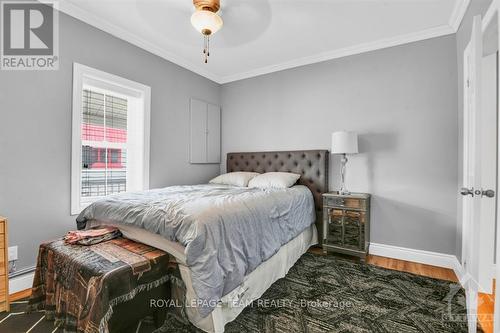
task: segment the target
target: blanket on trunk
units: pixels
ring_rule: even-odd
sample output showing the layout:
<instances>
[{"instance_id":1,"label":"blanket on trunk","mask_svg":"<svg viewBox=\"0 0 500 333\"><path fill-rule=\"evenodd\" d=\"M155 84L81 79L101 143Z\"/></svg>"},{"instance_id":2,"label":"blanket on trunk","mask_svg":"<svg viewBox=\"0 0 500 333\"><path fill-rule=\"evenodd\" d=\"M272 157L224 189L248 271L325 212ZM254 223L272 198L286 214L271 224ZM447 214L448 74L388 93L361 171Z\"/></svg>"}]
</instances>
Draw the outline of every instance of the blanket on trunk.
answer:
<instances>
[{"instance_id":1,"label":"blanket on trunk","mask_svg":"<svg viewBox=\"0 0 500 333\"><path fill-rule=\"evenodd\" d=\"M113 306L131 300L140 292L152 289L169 281L171 274L166 273L169 262L169 255L161 250L123 238L117 238L99 244L86 246L67 244L62 239L46 243L40 245L36 271L29 306L30 311L45 310L46 318L50 320L55 320L55 326L63 327L67 332L108 332L108 321L113 313Z\"/></svg>"}]
</instances>

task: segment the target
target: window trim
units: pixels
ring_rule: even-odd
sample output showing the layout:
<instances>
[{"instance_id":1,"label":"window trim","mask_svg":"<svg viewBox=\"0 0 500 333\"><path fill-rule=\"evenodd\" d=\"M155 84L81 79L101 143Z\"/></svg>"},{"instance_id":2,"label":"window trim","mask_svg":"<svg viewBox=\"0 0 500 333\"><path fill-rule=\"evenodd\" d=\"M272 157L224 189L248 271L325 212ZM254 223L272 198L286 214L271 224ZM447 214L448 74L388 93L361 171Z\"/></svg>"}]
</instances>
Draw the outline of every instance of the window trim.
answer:
<instances>
[{"instance_id":1,"label":"window trim","mask_svg":"<svg viewBox=\"0 0 500 333\"><path fill-rule=\"evenodd\" d=\"M72 131L71 166L71 215L78 215L84 207L81 204L81 165L82 161L81 150L81 129L82 95L84 86L89 84L105 90L110 90L122 95L139 98L142 105L144 114L143 161L143 175L142 184L143 190L149 189L150 157L150 125L151 103L151 88L143 84L133 81L102 71L77 63L73 63L73 70Z\"/></svg>"}]
</instances>

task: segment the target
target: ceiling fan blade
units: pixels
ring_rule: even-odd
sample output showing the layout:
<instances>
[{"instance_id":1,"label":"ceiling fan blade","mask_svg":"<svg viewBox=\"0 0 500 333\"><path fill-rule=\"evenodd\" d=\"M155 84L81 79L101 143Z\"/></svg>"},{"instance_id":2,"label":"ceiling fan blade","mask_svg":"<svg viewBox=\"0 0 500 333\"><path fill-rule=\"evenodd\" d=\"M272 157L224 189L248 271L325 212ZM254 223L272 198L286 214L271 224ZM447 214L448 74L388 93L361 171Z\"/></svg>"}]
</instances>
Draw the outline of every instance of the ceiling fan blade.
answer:
<instances>
[{"instance_id":1,"label":"ceiling fan blade","mask_svg":"<svg viewBox=\"0 0 500 333\"><path fill-rule=\"evenodd\" d=\"M271 7L268 0L221 0L221 9L219 13L224 22L224 26L218 34L216 43L222 47L231 47L248 43L256 39L267 30L270 24L272 15Z\"/></svg>"},{"instance_id":2,"label":"ceiling fan blade","mask_svg":"<svg viewBox=\"0 0 500 333\"><path fill-rule=\"evenodd\" d=\"M145 24L149 26L151 31L163 35L166 39L171 40L182 41L185 45L198 46L200 34L192 27L190 20L191 16L194 11L194 7L192 1L188 0L141 0L139 1L135 0L137 12L143 19Z\"/></svg>"}]
</instances>

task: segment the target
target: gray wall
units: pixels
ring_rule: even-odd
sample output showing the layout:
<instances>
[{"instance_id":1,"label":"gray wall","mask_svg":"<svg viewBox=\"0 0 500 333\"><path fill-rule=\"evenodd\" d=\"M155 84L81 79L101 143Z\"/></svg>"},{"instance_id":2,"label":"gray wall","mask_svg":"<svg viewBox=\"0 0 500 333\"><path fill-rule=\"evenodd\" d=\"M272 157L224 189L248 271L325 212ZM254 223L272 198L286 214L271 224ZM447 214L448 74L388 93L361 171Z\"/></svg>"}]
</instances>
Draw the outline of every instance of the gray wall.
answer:
<instances>
[{"instance_id":1,"label":"gray wall","mask_svg":"<svg viewBox=\"0 0 500 333\"><path fill-rule=\"evenodd\" d=\"M463 89L464 85L463 74L463 54L466 47L470 40L472 28L473 17L477 15L484 15L492 0L472 0L456 35L457 55L457 69L458 99L458 106L457 110L458 114L458 123L459 127L458 132L458 166L459 164L458 174L459 180L457 188L461 187L462 183L463 170L462 166L463 132ZM461 210L462 198L458 196L457 201L458 210L457 223L456 252L455 253L460 261L462 254L462 220Z\"/></svg>"},{"instance_id":2,"label":"gray wall","mask_svg":"<svg viewBox=\"0 0 500 333\"><path fill-rule=\"evenodd\" d=\"M223 154L234 151L277 150L330 148L331 133L338 130L351 130L359 132L361 154L351 157L348 166L347 182L349 190L373 193L372 224L371 238L373 242L424 250L454 254L456 245L457 173L457 60L455 35L447 36L293 69L223 85L222 90L223 117L222 128ZM339 158L334 157L331 171L331 190L339 187Z\"/></svg>"},{"instance_id":3,"label":"gray wall","mask_svg":"<svg viewBox=\"0 0 500 333\"><path fill-rule=\"evenodd\" d=\"M219 165L192 165L188 164L189 98L196 97L218 104L220 103L220 86L191 72L61 13L60 18L60 70L47 72L41 71L1 71L0 76L0 214L9 217L10 226L10 245L19 245L19 256L18 269L34 266L39 242L62 236L67 231L75 228L74 217L70 216L70 168L72 81L72 64L77 62L152 86L150 187L204 182L219 173Z\"/></svg>"}]
</instances>

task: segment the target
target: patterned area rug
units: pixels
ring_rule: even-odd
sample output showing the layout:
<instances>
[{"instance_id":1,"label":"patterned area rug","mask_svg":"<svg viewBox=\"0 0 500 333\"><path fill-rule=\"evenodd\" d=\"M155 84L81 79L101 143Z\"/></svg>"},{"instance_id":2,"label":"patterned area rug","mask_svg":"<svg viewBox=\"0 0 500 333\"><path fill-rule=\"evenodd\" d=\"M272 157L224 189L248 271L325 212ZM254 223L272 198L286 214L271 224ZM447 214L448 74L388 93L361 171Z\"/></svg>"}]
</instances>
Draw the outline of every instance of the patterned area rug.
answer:
<instances>
[{"instance_id":1,"label":"patterned area rug","mask_svg":"<svg viewBox=\"0 0 500 333\"><path fill-rule=\"evenodd\" d=\"M277 281L262 297L244 310L237 319L226 326L226 332L364 332L390 333L397 332L417 332L434 333L449 332L458 333L467 331L464 291L455 283L418 276L413 274L385 269L332 256L325 256L307 253L294 266L284 278ZM8 317L5 313L0 316L0 332L26 332L31 328L31 332L52 332L54 328L42 318L42 312L32 314L20 314ZM166 324L156 332L202 332L191 325L169 315ZM134 330L141 333L153 332L154 328L149 322L144 321ZM14 304L12 311L22 312L22 304Z\"/></svg>"}]
</instances>

